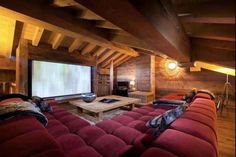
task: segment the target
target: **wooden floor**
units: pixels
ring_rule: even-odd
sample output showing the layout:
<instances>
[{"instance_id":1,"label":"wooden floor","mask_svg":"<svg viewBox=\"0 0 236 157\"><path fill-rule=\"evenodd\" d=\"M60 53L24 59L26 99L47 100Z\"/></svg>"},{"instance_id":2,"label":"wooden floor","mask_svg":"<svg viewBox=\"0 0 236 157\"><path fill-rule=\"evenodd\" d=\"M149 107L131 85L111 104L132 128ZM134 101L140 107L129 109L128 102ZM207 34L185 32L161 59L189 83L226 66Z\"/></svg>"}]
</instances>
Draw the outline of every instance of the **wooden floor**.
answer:
<instances>
[{"instance_id":1,"label":"wooden floor","mask_svg":"<svg viewBox=\"0 0 236 157\"><path fill-rule=\"evenodd\" d=\"M218 114L217 124L218 128L218 141L219 153L219 157L235 157L235 100L234 102L230 102L229 108L224 110L223 111L222 115L221 116L219 112Z\"/></svg>"}]
</instances>

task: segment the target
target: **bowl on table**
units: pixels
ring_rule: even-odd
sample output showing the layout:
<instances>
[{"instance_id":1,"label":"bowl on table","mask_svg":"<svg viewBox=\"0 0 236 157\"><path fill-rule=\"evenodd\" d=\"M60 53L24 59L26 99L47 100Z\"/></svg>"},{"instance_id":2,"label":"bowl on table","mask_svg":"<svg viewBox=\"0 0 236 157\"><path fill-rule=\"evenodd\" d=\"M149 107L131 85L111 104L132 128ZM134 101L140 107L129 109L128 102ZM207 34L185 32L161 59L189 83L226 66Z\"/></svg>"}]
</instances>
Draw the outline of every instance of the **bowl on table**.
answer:
<instances>
[{"instance_id":1,"label":"bowl on table","mask_svg":"<svg viewBox=\"0 0 236 157\"><path fill-rule=\"evenodd\" d=\"M87 93L89 94L83 94L81 95L81 99L85 102L89 103L95 100L96 98L96 94L92 93Z\"/></svg>"}]
</instances>

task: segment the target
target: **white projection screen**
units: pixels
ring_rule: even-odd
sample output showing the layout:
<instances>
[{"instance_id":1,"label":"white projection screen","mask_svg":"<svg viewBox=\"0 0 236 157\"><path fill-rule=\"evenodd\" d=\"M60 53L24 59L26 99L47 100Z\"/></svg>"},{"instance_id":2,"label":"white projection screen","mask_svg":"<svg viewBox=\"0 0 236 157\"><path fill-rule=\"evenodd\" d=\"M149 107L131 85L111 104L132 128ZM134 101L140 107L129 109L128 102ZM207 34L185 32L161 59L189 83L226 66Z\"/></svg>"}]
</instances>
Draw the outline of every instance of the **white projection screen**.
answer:
<instances>
[{"instance_id":1,"label":"white projection screen","mask_svg":"<svg viewBox=\"0 0 236 157\"><path fill-rule=\"evenodd\" d=\"M91 91L91 67L87 66L75 65L69 64L57 63L41 61L32 61L32 96L47 97L52 97L56 96L69 95L85 93L90 93Z\"/></svg>"}]
</instances>

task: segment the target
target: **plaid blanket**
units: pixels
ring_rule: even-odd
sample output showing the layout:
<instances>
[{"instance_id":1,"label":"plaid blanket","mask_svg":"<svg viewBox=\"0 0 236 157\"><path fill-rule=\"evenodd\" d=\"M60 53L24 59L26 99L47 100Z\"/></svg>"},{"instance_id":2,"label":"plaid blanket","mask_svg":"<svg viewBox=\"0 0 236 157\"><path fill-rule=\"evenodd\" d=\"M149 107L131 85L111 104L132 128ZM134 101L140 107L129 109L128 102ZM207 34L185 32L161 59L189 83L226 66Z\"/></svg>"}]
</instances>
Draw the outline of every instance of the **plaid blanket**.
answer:
<instances>
[{"instance_id":1,"label":"plaid blanket","mask_svg":"<svg viewBox=\"0 0 236 157\"><path fill-rule=\"evenodd\" d=\"M4 104L0 105L0 121L3 121L11 118L28 115L30 116L34 116L35 117L45 126L47 125L48 121L46 117L43 113L41 113L39 108L33 103L26 101L23 101L19 102L8 102Z\"/></svg>"}]
</instances>

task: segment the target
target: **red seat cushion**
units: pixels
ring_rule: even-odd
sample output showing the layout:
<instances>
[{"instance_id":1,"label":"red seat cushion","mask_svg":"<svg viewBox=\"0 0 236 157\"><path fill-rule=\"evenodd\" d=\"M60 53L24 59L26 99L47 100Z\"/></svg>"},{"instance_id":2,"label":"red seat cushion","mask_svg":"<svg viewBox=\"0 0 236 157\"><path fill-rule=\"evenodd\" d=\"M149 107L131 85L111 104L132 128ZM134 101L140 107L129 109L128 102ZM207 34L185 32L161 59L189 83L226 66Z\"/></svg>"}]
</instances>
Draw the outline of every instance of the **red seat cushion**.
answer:
<instances>
[{"instance_id":1,"label":"red seat cushion","mask_svg":"<svg viewBox=\"0 0 236 157\"><path fill-rule=\"evenodd\" d=\"M171 153L159 148L156 148L152 147L154 148L149 148L140 156L143 157L158 157L156 156L165 157L177 157L177 156Z\"/></svg>"},{"instance_id":2,"label":"red seat cushion","mask_svg":"<svg viewBox=\"0 0 236 157\"><path fill-rule=\"evenodd\" d=\"M56 139L62 149L65 153L69 153L69 152L74 150L75 149L85 146L86 146L86 144L83 140L83 139L78 136L74 134L68 134L61 136Z\"/></svg>"},{"instance_id":3,"label":"red seat cushion","mask_svg":"<svg viewBox=\"0 0 236 157\"><path fill-rule=\"evenodd\" d=\"M216 157L217 155L217 153L214 148L211 144L201 139L188 134L184 133L183 132L171 129L167 129L154 141L152 145L155 146L162 148L175 154L178 156L185 157L198 157L202 156L211 157Z\"/></svg>"},{"instance_id":4,"label":"red seat cushion","mask_svg":"<svg viewBox=\"0 0 236 157\"><path fill-rule=\"evenodd\" d=\"M105 131L100 128L96 126L87 126L83 128L77 132L77 136L78 134L85 142L86 140L86 143L90 145L95 141L102 136L106 134Z\"/></svg>"},{"instance_id":5,"label":"red seat cushion","mask_svg":"<svg viewBox=\"0 0 236 157\"><path fill-rule=\"evenodd\" d=\"M68 154L67 153L67 157L103 157L102 155L97 152L94 148L87 146L86 146L76 149Z\"/></svg>"}]
</instances>

